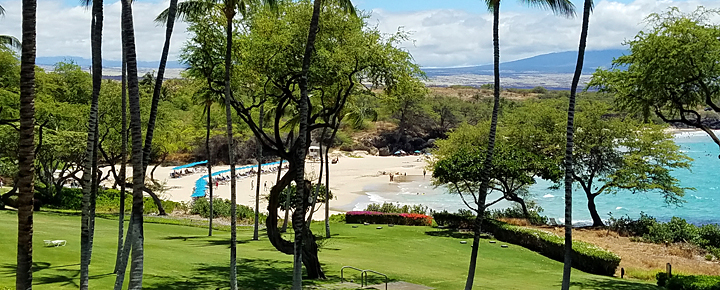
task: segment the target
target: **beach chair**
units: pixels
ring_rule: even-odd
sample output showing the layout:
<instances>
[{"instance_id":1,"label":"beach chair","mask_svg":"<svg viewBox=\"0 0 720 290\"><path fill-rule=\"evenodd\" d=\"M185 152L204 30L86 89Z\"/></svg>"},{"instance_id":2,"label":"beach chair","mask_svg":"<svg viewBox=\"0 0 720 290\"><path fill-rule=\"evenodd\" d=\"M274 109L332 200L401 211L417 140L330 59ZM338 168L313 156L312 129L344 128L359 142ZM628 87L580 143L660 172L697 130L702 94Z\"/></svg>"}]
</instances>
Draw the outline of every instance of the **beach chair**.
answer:
<instances>
[{"instance_id":1,"label":"beach chair","mask_svg":"<svg viewBox=\"0 0 720 290\"><path fill-rule=\"evenodd\" d=\"M44 240L44 243L46 247L54 247L65 246L66 244L66 240Z\"/></svg>"}]
</instances>

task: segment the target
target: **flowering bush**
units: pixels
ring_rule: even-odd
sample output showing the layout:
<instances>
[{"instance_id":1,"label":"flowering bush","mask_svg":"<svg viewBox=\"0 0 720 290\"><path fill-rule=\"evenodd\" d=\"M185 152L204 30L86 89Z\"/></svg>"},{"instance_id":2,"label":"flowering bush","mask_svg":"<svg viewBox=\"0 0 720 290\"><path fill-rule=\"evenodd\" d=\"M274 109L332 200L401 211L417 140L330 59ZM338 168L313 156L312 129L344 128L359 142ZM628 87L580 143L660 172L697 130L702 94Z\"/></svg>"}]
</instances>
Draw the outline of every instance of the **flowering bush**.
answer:
<instances>
[{"instance_id":1,"label":"flowering bush","mask_svg":"<svg viewBox=\"0 0 720 290\"><path fill-rule=\"evenodd\" d=\"M386 213L371 211L351 211L346 213L345 219L347 223L359 223L390 224L420 226L430 226L432 223L432 218L426 215L420 214L412 214L404 213L400 214L396 213Z\"/></svg>"}]
</instances>

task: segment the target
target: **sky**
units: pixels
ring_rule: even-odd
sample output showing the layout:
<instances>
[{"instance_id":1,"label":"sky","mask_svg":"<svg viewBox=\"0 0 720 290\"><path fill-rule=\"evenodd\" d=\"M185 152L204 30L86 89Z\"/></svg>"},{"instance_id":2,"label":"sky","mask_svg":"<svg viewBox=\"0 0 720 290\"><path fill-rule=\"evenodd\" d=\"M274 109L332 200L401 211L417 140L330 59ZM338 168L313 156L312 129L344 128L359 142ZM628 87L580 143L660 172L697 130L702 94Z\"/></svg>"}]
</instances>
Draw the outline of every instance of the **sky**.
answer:
<instances>
[{"instance_id":1,"label":"sky","mask_svg":"<svg viewBox=\"0 0 720 290\"><path fill-rule=\"evenodd\" d=\"M417 63L424 67L450 67L489 64L492 60L492 17L482 0L353 0L354 4L360 9L372 13L367 23L388 34L402 30L409 33L410 40L399 45L411 53ZM565 18L539 8L524 6L525 1L505 0L500 7L500 32L501 61L510 61L547 53L576 50L580 34L582 1L572 0L578 10L576 18ZM596 0L594 11L590 19L588 49L595 50L624 48L623 41L632 38L641 30L646 28L643 20L651 13L661 12L675 5L685 12L692 12L698 5L720 9L720 0ZM80 0L38 0L38 37L37 52L39 57L60 56L90 57L90 10L80 6ZM142 61L155 61L159 59L164 37L164 28L156 25L153 20L157 14L168 6L169 0L136 0L133 9L138 47L138 59ZM120 1L106 0L103 45L103 59L120 60ZM0 5L6 9L6 16L0 19L0 34L20 36L21 26L21 0L0 0ZM182 46L188 37L185 24L179 22L175 27L169 59L176 60Z\"/></svg>"}]
</instances>

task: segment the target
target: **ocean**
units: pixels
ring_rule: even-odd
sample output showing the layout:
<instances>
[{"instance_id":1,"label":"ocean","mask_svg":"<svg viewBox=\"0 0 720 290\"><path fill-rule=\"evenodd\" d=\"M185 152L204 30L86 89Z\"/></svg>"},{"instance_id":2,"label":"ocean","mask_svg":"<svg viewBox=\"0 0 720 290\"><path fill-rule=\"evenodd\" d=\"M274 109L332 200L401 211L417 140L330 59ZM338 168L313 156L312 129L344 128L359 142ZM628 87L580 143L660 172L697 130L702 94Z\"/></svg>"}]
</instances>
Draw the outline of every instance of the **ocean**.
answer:
<instances>
[{"instance_id":1,"label":"ocean","mask_svg":"<svg viewBox=\"0 0 720 290\"><path fill-rule=\"evenodd\" d=\"M720 212L717 207L720 200L720 160L717 156L720 152L717 145L703 132L681 132L675 135L675 141L688 156L694 159L691 170L675 170L672 175L681 181L681 186L696 188L685 192L684 203L679 206L665 204L664 200L658 192L639 193L633 194L629 191L621 191L616 194L602 194L595 199L598 212L603 219L625 216L636 218L643 212L662 221L666 221L675 216L683 218L694 224L720 223ZM448 194L445 186L435 187L429 177L415 176L408 176L408 181L395 183L369 184L363 190L367 195L356 201L350 210L363 210L367 204L389 202L404 204L421 204L434 210L455 212L462 208L467 208L458 195ZM551 189L553 182L538 179L536 184L530 187L531 199L536 201L544 210L543 215L554 218L560 223L564 222L564 189ZM573 223L578 226L591 224L591 219L587 207L587 198L578 185L574 185L573 208ZM496 209L512 206L510 202L502 201L489 209ZM499 198L500 194L491 194L488 198L488 202Z\"/></svg>"}]
</instances>

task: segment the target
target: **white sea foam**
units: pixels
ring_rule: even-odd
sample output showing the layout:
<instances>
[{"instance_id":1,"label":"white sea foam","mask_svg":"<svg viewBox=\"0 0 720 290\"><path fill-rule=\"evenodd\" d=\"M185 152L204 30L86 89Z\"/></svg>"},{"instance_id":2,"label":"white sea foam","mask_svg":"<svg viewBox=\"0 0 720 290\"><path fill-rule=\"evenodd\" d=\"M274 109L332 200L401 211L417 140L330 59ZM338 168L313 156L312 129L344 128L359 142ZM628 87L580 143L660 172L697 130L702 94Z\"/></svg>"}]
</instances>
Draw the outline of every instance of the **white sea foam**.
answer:
<instances>
[{"instance_id":1,"label":"white sea foam","mask_svg":"<svg viewBox=\"0 0 720 290\"><path fill-rule=\"evenodd\" d=\"M544 198L551 198L555 197L555 196L551 194L547 194L542 197Z\"/></svg>"}]
</instances>

